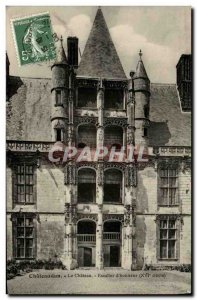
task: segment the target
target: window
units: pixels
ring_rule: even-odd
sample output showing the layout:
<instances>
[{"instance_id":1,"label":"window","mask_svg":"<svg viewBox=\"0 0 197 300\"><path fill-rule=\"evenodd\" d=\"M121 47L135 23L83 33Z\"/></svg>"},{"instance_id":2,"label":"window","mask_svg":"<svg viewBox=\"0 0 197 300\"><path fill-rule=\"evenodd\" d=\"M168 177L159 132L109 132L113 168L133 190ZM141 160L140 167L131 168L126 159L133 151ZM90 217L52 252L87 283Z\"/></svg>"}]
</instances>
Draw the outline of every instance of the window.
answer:
<instances>
[{"instance_id":1,"label":"window","mask_svg":"<svg viewBox=\"0 0 197 300\"><path fill-rule=\"evenodd\" d=\"M56 131L56 141L62 141L63 139L63 130L61 128L57 128Z\"/></svg>"},{"instance_id":2,"label":"window","mask_svg":"<svg viewBox=\"0 0 197 300\"><path fill-rule=\"evenodd\" d=\"M80 125L78 128L78 133L77 142L78 148L84 148L84 146L87 146L93 149L97 148L96 147L96 137L97 133L96 130L96 126L94 125L88 124L84 124L86 125Z\"/></svg>"},{"instance_id":3,"label":"window","mask_svg":"<svg viewBox=\"0 0 197 300\"><path fill-rule=\"evenodd\" d=\"M79 170L78 175L78 202L81 203L95 203L96 201L96 171L89 168L83 169Z\"/></svg>"},{"instance_id":4,"label":"window","mask_svg":"<svg viewBox=\"0 0 197 300\"><path fill-rule=\"evenodd\" d=\"M145 118L149 118L149 106L148 105L144 105L144 114Z\"/></svg>"},{"instance_id":5,"label":"window","mask_svg":"<svg viewBox=\"0 0 197 300\"><path fill-rule=\"evenodd\" d=\"M79 107L83 107L96 108L97 106L97 89L95 88L87 88L82 87L78 88L77 106Z\"/></svg>"},{"instance_id":6,"label":"window","mask_svg":"<svg viewBox=\"0 0 197 300\"><path fill-rule=\"evenodd\" d=\"M33 188L34 190L34 166L30 165L23 163L25 164L21 164L16 167L16 180L15 184L16 190L16 201L17 203L30 204L34 203Z\"/></svg>"},{"instance_id":7,"label":"window","mask_svg":"<svg viewBox=\"0 0 197 300\"><path fill-rule=\"evenodd\" d=\"M14 233L14 251L15 249L14 256L17 258L33 258L34 256L34 245L35 241L34 232L35 231L34 226L34 220L32 216L21 215L23 216L16 217L15 220L13 229Z\"/></svg>"},{"instance_id":8,"label":"window","mask_svg":"<svg viewBox=\"0 0 197 300\"><path fill-rule=\"evenodd\" d=\"M176 251L177 235L176 220L167 218L164 220L160 220L159 222L160 226L159 231L160 238L159 236L160 242L160 250L159 255L160 259L176 259Z\"/></svg>"},{"instance_id":9,"label":"window","mask_svg":"<svg viewBox=\"0 0 197 300\"><path fill-rule=\"evenodd\" d=\"M110 170L106 170L104 174L104 202L107 203L121 203L122 201L122 172L118 170L114 169L108 169Z\"/></svg>"},{"instance_id":10,"label":"window","mask_svg":"<svg viewBox=\"0 0 197 300\"><path fill-rule=\"evenodd\" d=\"M159 190L160 188L159 199L159 205L162 206L171 206L178 205L178 174L177 169L171 169L167 168L165 169L161 169L160 172L160 185Z\"/></svg>"},{"instance_id":11,"label":"window","mask_svg":"<svg viewBox=\"0 0 197 300\"><path fill-rule=\"evenodd\" d=\"M123 109L123 103L124 93L122 89L107 89L106 87L104 94L104 108L107 109Z\"/></svg>"},{"instance_id":12,"label":"window","mask_svg":"<svg viewBox=\"0 0 197 300\"><path fill-rule=\"evenodd\" d=\"M56 93L56 106L61 106L62 104L62 99L61 90L57 90L55 91Z\"/></svg>"},{"instance_id":13,"label":"window","mask_svg":"<svg viewBox=\"0 0 197 300\"><path fill-rule=\"evenodd\" d=\"M143 130L143 136L146 137L148 136L148 130L149 129L145 128Z\"/></svg>"},{"instance_id":14,"label":"window","mask_svg":"<svg viewBox=\"0 0 197 300\"><path fill-rule=\"evenodd\" d=\"M120 150L123 145L123 129L121 127L117 126L106 126L104 132L104 144L109 150L113 145L117 145L119 146L115 148L120 148Z\"/></svg>"}]
</instances>

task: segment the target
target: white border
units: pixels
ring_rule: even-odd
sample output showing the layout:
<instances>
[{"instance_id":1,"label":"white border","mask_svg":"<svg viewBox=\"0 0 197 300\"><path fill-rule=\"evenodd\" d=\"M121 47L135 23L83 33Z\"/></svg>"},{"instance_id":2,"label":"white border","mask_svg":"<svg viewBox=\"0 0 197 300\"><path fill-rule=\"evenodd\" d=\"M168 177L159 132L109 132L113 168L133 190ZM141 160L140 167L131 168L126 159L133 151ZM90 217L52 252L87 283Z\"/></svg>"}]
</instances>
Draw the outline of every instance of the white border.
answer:
<instances>
[{"instance_id":1,"label":"white border","mask_svg":"<svg viewBox=\"0 0 197 300\"><path fill-rule=\"evenodd\" d=\"M1 299L8 299L8 297L5 293L6 280L5 275L5 250L6 252L5 243L5 213L6 209L5 200L5 134L5 96L6 92L5 85L5 51L6 47L5 40L6 36L5 32L5 6L28 6L26 0L0 0L0 24L1 32L0 55L1 74L0 87L1 92L0 109L1 116L0 119L0 141L1 145L0 150L0 163L2 172L0 178L1 195L0 208L0 226L2 234L1 239L0 255L1 259L0 261L1 267L0 278L1 286L0 291ZM116 0L116 4L114 0L101 0L96 3L90 0L84 0L82 3L78 0L69 0L65 1L57 0L55 2L55 6L100 6L148 6L191 6L195 9L194 14L195 14L197 6L197 0L152 0L148 1L144 0L136 0L131 1L127 0ZM48 0L34 0L33 5L36 6L54 6L54 1ZM194 50L196 44L195 44L197 37L195 21L193 25L194 35ZM194 140L194 150L197 146L196 137L196 122L193 129L195 133ZM196 242L197 238L196 234L197 230L195 224L193 224L194 232L194 242L196 247ZM197 115L197 105L193 105L193 117L194 119L194 114ZM195 288L197 285L197 276L195 276L193 284ZM193 186L197 186L197 178L194 177L195 181L193 182ZM194 206L195 212L193 212L197 217L197 205ZM197 86L197 76L192 86ZM131 297L134 299L142 299L143 297ZM193 95L193 104L195 101L195 92ZM195 203L195 193L193 193L193 200ZM59 297L54 296L49 298L54 298L58 299ZM196 68L196 60L193 61L195 62L194 71ZM196 167L197 165L196 161L193 167L197 168ZM73 300L73 297L65 297L67 298ZM108 299L108 297L102 297L102 299ZM28 299L28 297L23 297L23 299ZM75 298L81 299L81 296ZM37 297L38 299L42 299L42 297ZM197 261L196 257L193 262ZM195 251L193 251L193 255L195 255ZM98 296L93 298L99 298ZM194 220L197 218L193 218ZM196 268L196 262L195 265Z\"/></svg>"}]
</instances>

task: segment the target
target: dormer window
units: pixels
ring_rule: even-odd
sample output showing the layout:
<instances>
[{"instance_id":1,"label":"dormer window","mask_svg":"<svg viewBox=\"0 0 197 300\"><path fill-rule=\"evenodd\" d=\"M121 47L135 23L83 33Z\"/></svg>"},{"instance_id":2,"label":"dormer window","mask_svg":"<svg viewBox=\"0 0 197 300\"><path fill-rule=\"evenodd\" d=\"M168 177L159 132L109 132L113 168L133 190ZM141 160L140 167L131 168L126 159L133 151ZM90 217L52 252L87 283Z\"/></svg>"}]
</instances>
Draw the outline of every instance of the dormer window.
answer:
<instances>
[{"instance_id":1,"label":"dormer window","mask_svg":"<svg viewBox=\"0 0 197 300\"><path fill-rule=\"evenodd\" d=\"M55 92L56 102L56 106L61 106L62 104L62 91L60 90L56 90Z\"/></svg>"}]
</instances>

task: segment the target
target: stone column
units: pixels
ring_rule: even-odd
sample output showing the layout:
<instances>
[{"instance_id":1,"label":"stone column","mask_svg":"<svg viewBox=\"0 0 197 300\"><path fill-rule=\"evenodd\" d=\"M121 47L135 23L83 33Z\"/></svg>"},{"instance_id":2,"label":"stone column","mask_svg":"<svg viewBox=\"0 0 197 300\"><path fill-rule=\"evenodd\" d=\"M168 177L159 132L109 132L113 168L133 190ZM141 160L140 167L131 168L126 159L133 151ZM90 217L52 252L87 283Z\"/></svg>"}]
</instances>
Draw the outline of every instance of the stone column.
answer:
<instances>
[{"instance_id":1,"label":"stone column","mask_svg":"<svg viewBox=\"0 0 197 300\"><path fill-rule=\"evenodd\" d=\"M99 205L98 208L99 209L98 214L97 230L96 233L96 266L99 270L103 269L104 262L103 261L103 218L102 209L102 205Z\"/></svg>"},{"instance_id":2,"label":"stone column","mask_svg":"<svg viewBox=\"0 0 197 300\"><path fill-rule=\"evenodd\" d=\"M65 200L65 246L64 253L62 259L63 262L67 269L73 269L77 267L77 262L73 254L76 254L76 248L75 250L74 246L76 243L76 234L75 230L76 214L76 195L75 191L76 187L76 169L74 163L70 160L65 167L64 171L64 175L65 193L66 191Z\"/></svg>"},{"instance_id":3,"label":"stone column","mask_svg":"<svg viewBox=\"0 0 197 300\"><path fill-rule=\"evenodd\" d=\"M98 84L97 93L97 102L98 118L97 135L97 147L103 147L104 137L104 129L103 125L104 115L104 88L102 79L101 78Z\"/></svg>"},{"instance_id":4,"label":"stone column","mask_svg":"<svg viewBox=\"0 0 197 300\"><path fill-rule=\"evenodd\" d=\"M126 205L125 207L124 226L124 252L123 267L126 269L131 270L132 262L132 216L131 205Z\"/></svg>"},{"instance_id":5,"label":"stone column","mask_svg":"<svg viewBox=\"0 0 197 300\"><path fill-rule=\"evenodd\" d=\"M74 146L74 102L74 74L73 70L71 70L69 78L69 89L68 106L68 132L67 137L68 135L68 145L69 147Z\"/></svg>"}]
</instances>

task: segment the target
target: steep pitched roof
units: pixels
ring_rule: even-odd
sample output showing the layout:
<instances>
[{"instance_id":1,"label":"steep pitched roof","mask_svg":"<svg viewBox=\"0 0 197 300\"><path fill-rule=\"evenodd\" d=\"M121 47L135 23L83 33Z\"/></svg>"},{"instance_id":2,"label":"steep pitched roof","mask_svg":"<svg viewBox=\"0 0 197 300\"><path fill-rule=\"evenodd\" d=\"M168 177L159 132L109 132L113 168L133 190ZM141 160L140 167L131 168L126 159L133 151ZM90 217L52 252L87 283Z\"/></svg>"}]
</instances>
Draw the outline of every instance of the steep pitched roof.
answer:
<instances>
[{"instance_id":1,"label":"steep pitched roof","mask_svg":"<svg viewBox=\"0 0 197 300\"><path fill-rule=\"evenodd\" d=\"M91 31L84 50L79 67L77 74L79 76L84 76L96 78L100 77L108 79L127 79L125 74L111 37L101 9L98 9Z\"/></svg>"},{"instance_id":2,"label":"steep pitched roof","mask_svg":"<svg viewBox=\"0 0 197 300\"><path fill-rule=\"evenodd\" d=\"M191 146L191 113L187 113L181 112L180 103L177 90L175 84L151 84L150 112L150 120L151 122L149 132L149 138L150 145L155 146Z\"/></svg>"},{"instance_id":3,"label":"steep pitched roof","mask_svg":"<svg viewBox=\"0 0 197 300\"><path fill-rule=\"evenodd\" d=\"M61 36L59 45L57 46L56 51L56 58L55 63L68 64L67 58L65 52L63 45L63 41L62 36Z\"/></svg>"},{"instance_id":4,"label":"steep pitched roof","mask_svg":"<svg viewBox=\"0 0 197 300\"><path fill-rule=\"evenodd\" d=\"M140 58L137 65L136 70L136 71L133 77L134 79L136 78L140 78L149 79L147 73L143 62L141 56L142 58L142 54L143 55L141 50L140 49L139 56Z\"/></svg>"},{"instance_id":5,"label":"steep pitched roof","mask_svg":"<svg viewBox=\"0 0 197 300\"><path fill-rule=\"evenodd\" d=\"M138 62L136 69L136 71L134 75L134 78L143 78L148 79L148 74L147 76L146 70L144 66L143 61L140 59Z\"/></svg>"}]
</instances>

